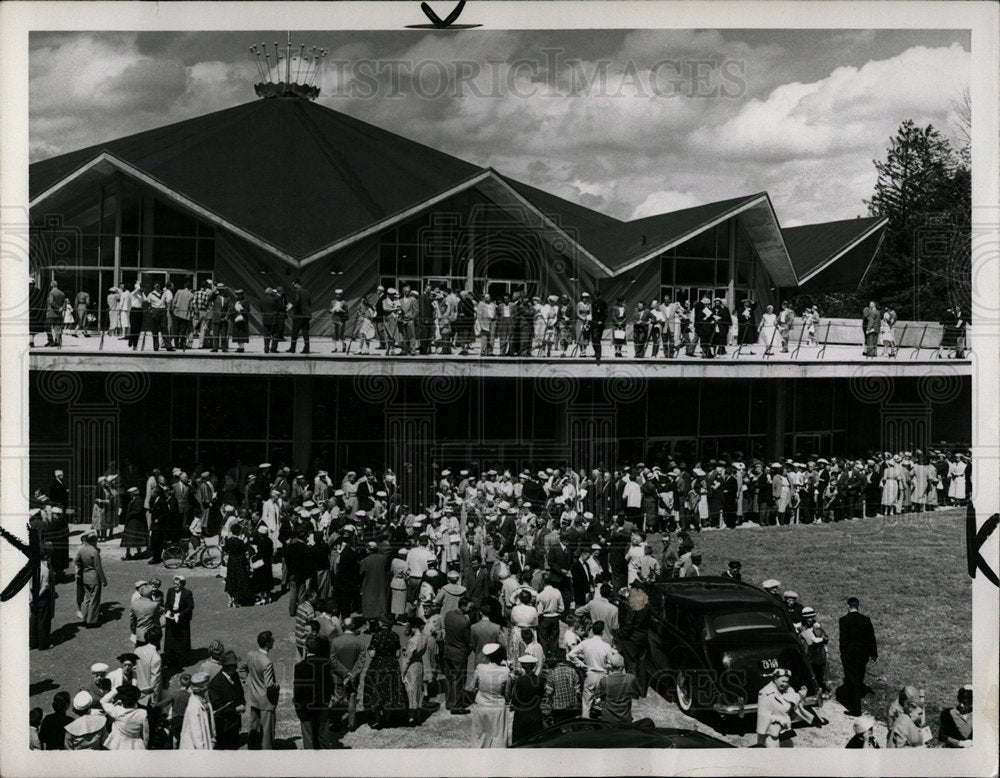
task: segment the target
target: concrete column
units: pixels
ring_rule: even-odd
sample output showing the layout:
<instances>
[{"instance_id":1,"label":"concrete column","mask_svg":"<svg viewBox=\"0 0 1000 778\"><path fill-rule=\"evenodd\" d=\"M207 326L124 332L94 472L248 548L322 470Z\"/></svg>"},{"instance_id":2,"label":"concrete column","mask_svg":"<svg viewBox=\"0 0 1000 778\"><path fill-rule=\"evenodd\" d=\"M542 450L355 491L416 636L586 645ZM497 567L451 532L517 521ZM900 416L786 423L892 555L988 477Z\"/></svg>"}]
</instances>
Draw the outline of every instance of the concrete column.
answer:
<instances>
[{"instance_id":1,"label":"concrete column","mask_svg":"<svg viewBox=\"0 0 1000 778\"><path fill-rule=\"evenodd\" d=\"M306 473L311 465L312 423L313 381L312 376L304 375L295 375L293 379L293 411L292 460L295 467Z\"/></svg>"},{"instance_id":2,"label":"concrete column","mask_svg":"<svg viewBox=\"0 0 1000 778\"><path fill-rule=\"evenodd\" d=\"M788 379L780 378L768 381L767 386L768 431L767 444L767 456L772 460L781 459L784 455L785 415L785 403Z\"/></svg>"}]
</instances>

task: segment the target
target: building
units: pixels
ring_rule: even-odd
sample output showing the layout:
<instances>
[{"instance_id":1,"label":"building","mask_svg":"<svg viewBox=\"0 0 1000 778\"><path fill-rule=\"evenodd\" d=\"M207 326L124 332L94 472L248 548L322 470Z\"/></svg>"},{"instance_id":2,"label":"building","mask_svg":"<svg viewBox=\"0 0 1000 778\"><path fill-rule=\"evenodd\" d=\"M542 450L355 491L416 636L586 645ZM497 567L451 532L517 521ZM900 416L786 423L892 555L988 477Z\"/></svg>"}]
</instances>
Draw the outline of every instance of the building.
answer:
<instances>
[{"instance_id":1,"label":"building","mask_svg":"<svg viewBox=\"0 0 1000 778\"><path fill-rule=\"evenodd\" d=\"M748 297L773 306L792 293L856 289L880 248L886 220L873 217L783 229L765 191L625 223L293 95L277 95L31 164L32 271L41 291L56 277L63 289L88 291L103 326L110 287L161 282L201 285L208 277L245 291L252 305L268 286L284 286L297 277L315 296L314 334L328 331L325 310L335 287L352 303L378 286L449 286L500 296L521 288L529 294L579 294L599 289L610 301L721 297L734 307ZM520 467L531 462L568 461L587 468L674 454L690 459L726 451L773 457L785 452L826 453L970 438L971 367L966 359L949 362L955 391L926 388L926 360L895 361L870 370L860 358L781 364L745 360L716 364L659 362L600 365L574 360L320 359L101 352L52 353L41 349L32 352L32 461L41 477L59 462L76 482L91 483L112 459L143 470L171 460L226 467L238 457L339 470L373 463L425 471L459 461Z\"/></svg>"}]
</instances>

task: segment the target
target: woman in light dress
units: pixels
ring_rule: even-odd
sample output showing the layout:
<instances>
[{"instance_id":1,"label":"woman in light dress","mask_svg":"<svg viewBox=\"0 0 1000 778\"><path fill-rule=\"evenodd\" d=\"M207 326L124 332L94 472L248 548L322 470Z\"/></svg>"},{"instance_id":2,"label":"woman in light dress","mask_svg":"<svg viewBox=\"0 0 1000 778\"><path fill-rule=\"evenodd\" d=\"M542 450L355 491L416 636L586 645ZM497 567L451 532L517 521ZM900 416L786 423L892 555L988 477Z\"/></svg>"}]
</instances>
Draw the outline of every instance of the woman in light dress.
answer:
<instances>
[{"instance_id":1,"label":"woman in light dress","mask_svg":"<svg viewBox=\"0 0 1000 778\"><path fill-rule=\"evenodd\" d=\"M960 504L967 498L966 489L966 479L965 477L967 465L962 455L956 455L956 459L949 463L949 486L948 495L953 504Z\"/></svg>"},{"instance_id":2,"label":"woman in light dress","mask_svg":"<svg viewBox=\"0 0 1000 778\"><path fill-rule=\"evenodd\" d=\"M900 512L902 499L901 490L903 483L903 476L900 455L896 454L891 460L887 462L881 478L882 494L882 514L887 515L895 514Z\"/></svg>"},{"instance_id":3,"label":"woman in light dress","mask_svg":"<svg viewBox=\"0 0 1000 778\"><path fill-rule=\"evenodd\" d=\"M773 353L773 347L777 334L777 318L772 305L767 305L765 312L762 316L759 331L759 343L765 347L765 355L769 355Z\"/></svg>"},{"instance_id":4,"label":"woman in light dress","mask_svg":"<svg viewBox=\"0 0 1000 778\"><path fill-rule=\"evenodd\" d=\"M883 347L883 356L895 356L897 346L893 326L895 323L895 314L892 309L887 308L882 317L879 334L879 340Z\"/></svg>"},{"instance_id":5,"label":"woman in light dress","mask_svg":"<svg viewBox=\"0 0 1000 778\"><path fill-rule=\"evenodd\" d=\"M357 475L355 471L349 471L342 482L341 487L346 512L349 516L353 516L358 507L357 490Z\"/></svg>"},{"instance_id":6,"label":"woman in light dress","mask_svg":"<svg viewBox=\"0 0 1000 778\"><path fill-rule=\"evenodd\" d=\"M475 703L472 710L472 734L474 747L483 748L503 748L507 746L508 729L507 714L507 699L511 682L510 673L504 661L506 653L498 643L490 643L483 647L484 662L476 666L473 677L472 686L476 692Z\"/></svg>"},{"instance_id":7,"label":"woman in light dress","mask_svg":"<svg viewBox=\"0 0 1000 778\"><path fill-rule=\"evenodd\" d=\"M146 750L149 734L147 711L137 707L140 694L139 688L132 684L123 684L108 692L101 700L101 705L105 713L111 720L111 731L104 745L107 750Z\"/></svg>"},{"instance_id":8,"label":"woman in light dress","mask_svg":"<svg viewBox=\"0 0 1000 778\"><path fill-rule=\"evenodd\" d=\"M355 338L360 341L359 354L365 354L370 353L370 343L376 336L376 332L374 322L375 310L367 298L362 298L357 313L357 317Z\"/></svg>"},{"instance_id":9,"label":"woman in light dress","mask_svg":"<svg viewBox=\"0 0 1000 778\"><path fill-rule=\"evenodd\" d=\"M918 464L913 467L913 479L912 502L916 511L933 510L937 504L937 489L939 478L935 467L928 462L927 455L922 455Z\"/></svg>"},{"instance_id":10,"label":"woman in light dress","mask_svg":"<svg viewBox=\"0 0 1000 778\"><path fill-rule=\"evenodd\" d=\"M408 621L406 632L407 641L401 657L401 670L408 701L408 717L411 724L418 724L423 699L424 687L424 656L428 648L428 639L423 630L425 624L425 620L412 616Z\"/></svg>"}]
</instances>

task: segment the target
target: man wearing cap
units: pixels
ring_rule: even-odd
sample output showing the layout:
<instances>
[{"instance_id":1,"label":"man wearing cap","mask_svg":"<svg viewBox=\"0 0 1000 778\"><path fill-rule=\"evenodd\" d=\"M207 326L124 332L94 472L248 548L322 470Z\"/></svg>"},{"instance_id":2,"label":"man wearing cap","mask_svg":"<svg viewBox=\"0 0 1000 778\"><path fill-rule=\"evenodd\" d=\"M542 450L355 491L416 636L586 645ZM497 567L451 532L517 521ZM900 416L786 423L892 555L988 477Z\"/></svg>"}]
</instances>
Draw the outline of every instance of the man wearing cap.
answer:
<instances>
[{"instance_id":1,"label":"man wearing cap","mask_svg":"<svg viewBox=\"0 0 1000 778\"><path fill-rule=\"evenodd\" d=\"M871 619L859 612L859 600L853 596L847 599L848 613L839 619L839 639L840 653L844 674L844 684L836 690L837 699L845 706L848 715L856 716L861 714L861 700L865 693L865 677L866 667L869 660L877 662L878 658L877 644Z\"/></svg>"},{"instance_id":2,"label":"man wearing cap","mask_svg":"<svg viewBox=\"0 0 1000 778\"><path fill-rule=\"evenodd\" d=\"M876 722L874 718L866 715L861 715L853 723L853 730L854 734L849 740L846 746L847 749L879 749L880 747L875 737L874 730Z\"/></svg>"},{"instance_id":3,"label":"man wearing cap","mask_svg":"<svg viewBox=\"0 0 1000 778\"><path fill-rule=\"evenodd\" d=\"M814 676L825 693L829 691L827 680L828 637L825 631L816 620L816 611L812 608L807 606L802 609L801 616L801 628L799 634L800 638L805 645L807 657L812 668Z\"/></svg>"},{"instance_id":4,"label":"man wearing cap","mask_svg":"<svg viewBox=\"0 0 1000 778\"><path fill-rule=\"evenodd\" d=\"M783 592L782 598L792 623L797 626L801 624L802 620L803 605L798 601L799 595L794 591L789 589Z\"/></svg>"},{"instance_id":5,"label":"man wearing cap","mask_svg":"<svg viewBox=\"0 0 1000 778\"><path fill-rule=\"evenodd\" d=\"M99 708L98 702L111 688L111 683L107 677L109 670L108 664L99 662L92 665L90 669L91 674L91 678L90 682L81 688L88 692L94 701L92 707Z\"/></svg>"},{"instance_id":6,"label":"man wearing cap","mask_svg":"<svg viewBox=\"0 0 1000 778\"><path fill-rule=\"evenodd\" d=\"M105 736L108 721L106 716L101 713L92 712L95 705L95 699L90 692L83 690L75 695L72 702L73 713L77 716L64 727L65 734L64 745L66 750L100 750ZM101 698L106 693L102 691Z\"/></svg>"},{"instance_id":7,"label":"man wearing cap","mask_svg":"<svg viewBox=\"0 0 1000 778\"><path fill-rule=\"evenodd\" d=\"M183 714L183 721L178 743L178 750L211 750L216 748L216 731L214 711L208 695L208 689L211 679L206 672L198 672L191 675L190 690L191 694Z\"/></svg>"},{"instance_id":8,"label":"man wearing cap","mask_svg":"<svg viewBox=\"0 0 1000 778\"><path fill-rule=\"evenodd\" d=\"M781 597L781 582L775 579L767 579L762 582L761 588L773 596L775 600L783 604L785 603Z\"/></svg>"},{"instance_id":9,"label":"man wearing cap","mask_svg":"<svg viewBox=\"0 0 1000 778\"><path fill-rule=\"evenodd\" d=\"M220 659L222 669L208 682L208 697L213 711L216 735L216 750L238 750L240 743L240 733L243 713L245 709L245 698L242 684L237 672L239 661L235 653L227 650Z\"/></svg>"}]
</instances>

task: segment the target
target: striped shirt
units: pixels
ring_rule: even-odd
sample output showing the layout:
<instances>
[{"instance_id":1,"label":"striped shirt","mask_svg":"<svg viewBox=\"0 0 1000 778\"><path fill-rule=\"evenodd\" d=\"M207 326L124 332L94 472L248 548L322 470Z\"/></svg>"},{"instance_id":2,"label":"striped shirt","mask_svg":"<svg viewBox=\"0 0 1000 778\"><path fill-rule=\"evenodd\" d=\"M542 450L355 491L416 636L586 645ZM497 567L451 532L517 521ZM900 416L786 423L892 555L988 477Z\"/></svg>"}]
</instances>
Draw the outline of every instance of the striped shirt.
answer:
<instances>
[{"instance_id":1,"label":"striped shirt","mask_svg":"<svg viewBox=\"0 0 1000 778\"><path fill-rule=\"evenodd\" d=\"M547 688L552 698L551 702L553 710L561 710L574 709L580 707L580 678L576 670L570 665L564 662L560 662L547 673Z\"/></svg>"},{"instance_id":2,"label":"striped shirt","mask_svg":"<svg viewBox=\"0 0 1000 778\"><path fill-rule=\"evenodd\" d=\"M315 610L311 604L307 601L303 601L297 606L295 617L295 641L298 648L304 649L306 638L310 636L311 632L308 622L315 618Z\"/></svg>"}]
</instances>

